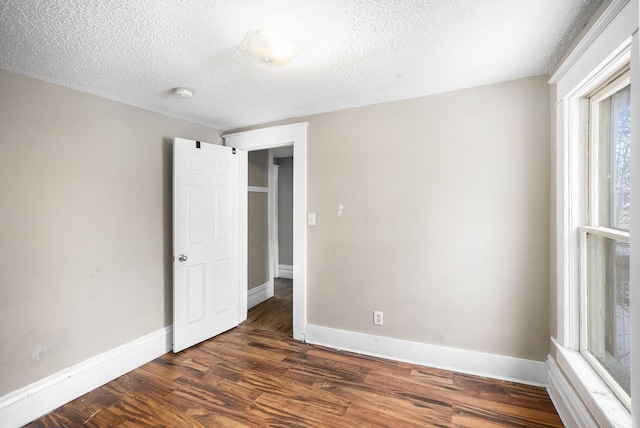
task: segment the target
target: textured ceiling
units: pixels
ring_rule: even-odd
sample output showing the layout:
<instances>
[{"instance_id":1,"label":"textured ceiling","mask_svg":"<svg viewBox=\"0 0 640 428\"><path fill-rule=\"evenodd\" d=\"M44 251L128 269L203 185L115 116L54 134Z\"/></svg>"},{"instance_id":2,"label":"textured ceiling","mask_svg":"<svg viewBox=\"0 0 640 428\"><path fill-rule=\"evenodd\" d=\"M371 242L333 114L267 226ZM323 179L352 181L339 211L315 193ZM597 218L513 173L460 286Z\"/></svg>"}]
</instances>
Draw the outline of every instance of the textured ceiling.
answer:
<instances>
[{"instance_id":1,"label":"textured ceiling","mask_svg":"<svg viewBox=\"0 0 640 428\"><path fill-rule=\"evenodd\" d=\"M603 0L188 0L0 0L0 68L223 130L227 130L292 117L426 95L549 73ZM304 51L283 69L274 69L230 58L248 30L275 29L291 41L304 47ZM176 99L169 90L179 85L193 89L193 99Z\"/></svg>"}]
</instances>

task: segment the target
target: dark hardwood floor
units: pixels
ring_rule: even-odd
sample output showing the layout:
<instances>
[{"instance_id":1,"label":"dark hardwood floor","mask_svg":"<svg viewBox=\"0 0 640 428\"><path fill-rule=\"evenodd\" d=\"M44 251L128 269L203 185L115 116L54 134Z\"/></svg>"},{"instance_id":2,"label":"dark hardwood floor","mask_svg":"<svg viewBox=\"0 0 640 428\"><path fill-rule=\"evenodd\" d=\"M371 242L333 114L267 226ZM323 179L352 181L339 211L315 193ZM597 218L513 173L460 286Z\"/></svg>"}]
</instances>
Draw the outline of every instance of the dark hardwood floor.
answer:
<instances>
[{"instance_id":1,"label":"dark hardwood floor","mask_svg":"<svg viewBox=\"0 0 640 428\"><path fill-rule=\"evenodd\" d=\"M266 301L248 310L247 319L242 325L258 329L280 333L293 337L293 326L292 322L293 306L293 293L292 280L277 278L274 281L274 296Z\"/></svg>"},{"instance_id":2,"label":"dark hardwood floor","mask_svg":"<svg viewBox=\"0 0 640 428\"><path fill-rule=\"evenodd\" d=\"M359 355L301 343L291 339L291 281L276 289L276 297L251 309L247 321L237 328L177 354L168 353L67 404L29 425L33 427L114 427L246 427L269 426L282 427L561 427L561 422L544 388L499 381L443 370ZM271 320L269 307L275 307L279 318L289 309L287 320Z\"/></svg>"}]
</instances>

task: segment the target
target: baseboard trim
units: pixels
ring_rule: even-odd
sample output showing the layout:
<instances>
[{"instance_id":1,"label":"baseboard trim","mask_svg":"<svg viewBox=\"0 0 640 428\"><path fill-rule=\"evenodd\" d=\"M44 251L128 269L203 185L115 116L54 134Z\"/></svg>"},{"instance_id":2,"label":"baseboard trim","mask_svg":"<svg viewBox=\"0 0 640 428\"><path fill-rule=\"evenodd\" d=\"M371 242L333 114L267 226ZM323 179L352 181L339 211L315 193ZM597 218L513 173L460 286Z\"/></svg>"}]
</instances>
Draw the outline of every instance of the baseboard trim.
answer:
<instances>
[{"instance_id":1,"label":"baseboard trim","mask_svg":"<svg viewBox=\"0 0 640 428\"><path fill-rule=\"evenodd\" d=\"M549 355L547 359L548 371L548 380L547 391L564 425L568 427L586 427L584 428L598 427L598 425L577 393L566 378L555 360Z\"/></svg>"},{"instance_id":2,"label":"baseboard trim","mask_svg":"<svg viewBox=\"0 0 640 428\"><path fill-rule=\"evenodd\" d=\"M389 359L456 371L480 376L538 386L546 386L547 368L546 363L536 361L479 352L457 349L397 339L307 324L305 330L307 342L342 350Z\"/></svg>"},{"instance_id":3,"label":"baseboard trim","mask_svg":"<svg viewBox=\"0 0 640 428\"><path fill-rule=\"evenodd\" d=\"M0 398L0 419L2 426L14 427L22 426L44 415L70 401L168 352L172 347L172 326L168 326L77 364L6 395Z\"/></svg>"},{"instance_id":4,"label":"baseboard trim","mask_svg":"<svg viewBox=\"0 0 640 428\"><path fill-rule=\"evenodd\" d=\"M291 265L285 265L281 264L278 266L278 270L279 278L292 279L293 279L293 266Z\"/></svg>"},{"instance_id":5,"label":"baseboard trim","mask_svg":"<svg viewBox=\"0 0 640 428\"><path fill-rule=\"evenodd\" d=\"M266 300L274 296L274 291L273 280L272 280L253 288L248 290L248 309L249 309Z\"/></svg>"},{"instance_id":6,"label":"baseboard trim","mask_svg":"<svg viewBox=\"0 0 640 428\"><path fill-rule=\"evenodd\" d=\"M568 349L560 345L555 338L551 338L552 353L547 360L549 371L549 383L548 390L551 398L566 426L631 428L632 424L631 414L618 399L587 361L582 356L578 351Z\"/></svg>"}]
</instances>

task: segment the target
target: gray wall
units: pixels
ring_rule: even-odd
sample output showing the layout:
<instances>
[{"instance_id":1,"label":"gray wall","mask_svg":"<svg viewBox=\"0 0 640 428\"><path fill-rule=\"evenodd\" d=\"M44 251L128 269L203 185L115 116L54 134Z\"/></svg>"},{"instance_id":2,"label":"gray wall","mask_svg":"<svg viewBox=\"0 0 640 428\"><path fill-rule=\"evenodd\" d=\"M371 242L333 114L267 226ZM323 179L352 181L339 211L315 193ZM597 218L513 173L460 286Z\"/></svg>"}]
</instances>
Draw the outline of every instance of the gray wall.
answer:
<instances>
[{"instance_id":1,"label":"gray wall","mask_svg":"<svg viewBox=\"0 0 640 428\"><path fill-rule=\"evenodd\" d=\"M279 259L279 264L293 266L293 157L278 158L279 167L278 176L278 237Z\"/></svg>"},{"instance_id":2,"label":"gray wall","mask_svg":"<svg viewBox=\"0 0 640 428\"><path fill-rule=\"evenodd\" d=\"M0 198L2 202L0 228L0 383L0 396L89 358L172 324L171 200L172 138L176 136L220 143L219 131L168 117L0 70Z\"/></svg>"},{"instance_id":3,"label":"gray wall","mask_svg":"<svg viewBox=\"0 0 640 428\"><path fill-rule=\"evenodd\" d=\"M248 289L252 289L269 281L269 249L268 242L269 237L268 220L268 193L254 192L248 192ZM248 152L248 186L268 187L268 150Z\"/></svg>"}]
</instances>

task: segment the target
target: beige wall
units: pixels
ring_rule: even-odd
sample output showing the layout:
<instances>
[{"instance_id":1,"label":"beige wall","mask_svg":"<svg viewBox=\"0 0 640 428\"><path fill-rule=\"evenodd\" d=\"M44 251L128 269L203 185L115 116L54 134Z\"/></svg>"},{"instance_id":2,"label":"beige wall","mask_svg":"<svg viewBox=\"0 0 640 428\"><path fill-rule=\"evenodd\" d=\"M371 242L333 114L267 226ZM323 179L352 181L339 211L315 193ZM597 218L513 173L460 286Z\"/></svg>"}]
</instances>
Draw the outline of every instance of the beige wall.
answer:
<instances>
[{"instance_id":1,"label":"beige wall","mask_svg":"<svg viewBox=\"0 0 640 428\"><path fill-rule=\"evenodd\" d=\"M269 158L268 154L268 150L260 150L256 151L248 152L248 185L251 186L268 187L269 183L268 176L268 162Z\"/></svg>"},{"instance_id":2,"label":"beige wall","mask_svg":"<svg viewBox=\"0 0 640 428\"><path fill-rule=\"evenodd\" d=\"M175 135L220 144L219 131L160 115L61 87L0 71L0 198L2 202L0 228L0 383L0 396L79 362L166 326L172 323L171 197L172 139Z\"/></svg>"},{"instance_id":3,"label":"beige wall","mask_svg":"<svg viewBox=\"0 0 640 428\"><path fill-rule=\"evenodd\" d=\"M545 77L535 77L437 95L292 119L278 124L308 121L308 211L316 213L316 226L308 226L307 295L308 323L449 347L544 361L549 351L549 302L550 146L549 89ZM372 310L384 311L384 326L372 325ZM346 205L343 217L337 217L338 204Z\"/></svg>"},{"instance_id":4,"label":"beige wall","mask_svg":"<svg viewBox=\"0 0 640 428\"><path fill-rule=\"evenodd\" d=\"M544 77L514 81L445 94L313 116L309 121L308 174L308 211L315 212L317 225L308 230L308 322L313 324L451 347L544 361L548 352L549 264L549 90ZM372 310L384 311L385 326L372 325ZM339 203L347 206L343 217L336 217Z\"/></svg>"},{"instance_id":5,"label":"beige wall","mask_svg":"<svg viewBox=\"0 0 640 428\"><path fill-rule=\"evenodd\" d=\"M293 266L293 157L287 157L278 159L279 166L278 177L278 233L279 263L285 265Z\"/></svg>"},{"instance_id":6,"label":"beige wall","mask_svg":"<svg viewBox=\"0 0 640 428\"><path fill-rule=\"evenodd\" d=\"M550 85L550 169L549 173L550 179L550 246L549 250L550 294L549 320L550 336L558 338L558 329L557 319L558 313L557 302L557 270L558 266L557 261L557 239L556 212L557 208L556 201L557 196L556 191L556 129L557 125L556 120L556 85Z\"/></svg>"},{"instance_id":7,"label":"beige wall","mask_svg":"<svg viewBox=\"0 0 640 428\"><path fill-rule=\"evenodd\" d=\"M550 213L549 92L544 78L530 78L451 93L306 117L309 122L308 171L308 210L317 214L317 225L308 229L308 321L314 324L434 344L543 361L548 351ZM0 229L0 327L1 395L171 323L171 138L177 136L219 143L220 132L78 92L0 71L0 195L3 205ZM372 326L372 310L384 310L385 326ZM339 203L346 205L344 217L336 217Z\"/></svg>"},{"instance_id":8,"label":"beige wall","mask_svg":"<svg viewBox=\"0 0 640 428\"><path fill-rule=\"evenodd\" d=\"M254 192L249 192L248 199L248 289L252 289L269 281L269 249L268 242L269 237L268 220L268 193ZM268 187L268 150L248 152L248 186Z\"/></svg>"}]
</instances>

